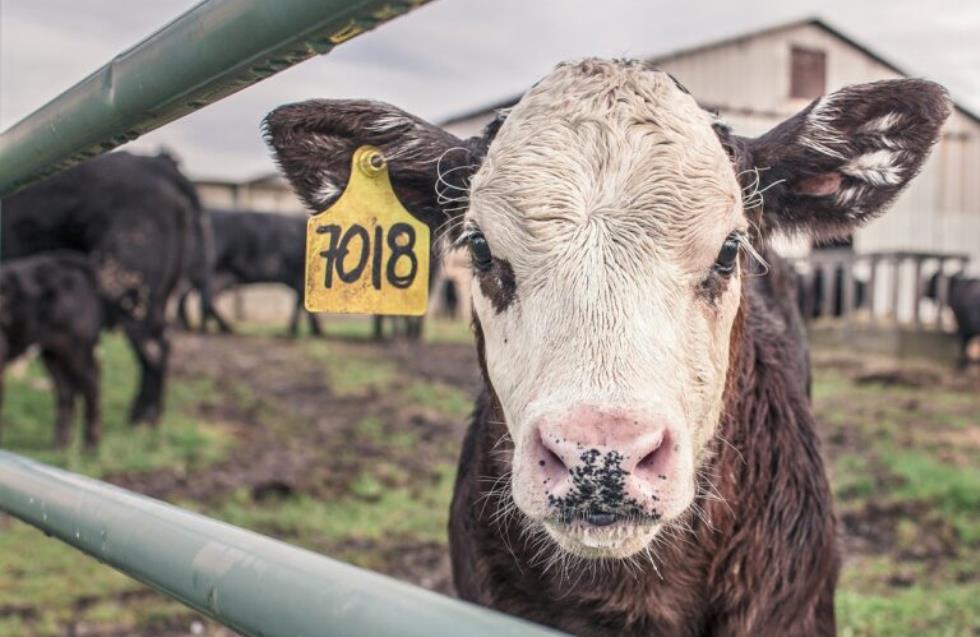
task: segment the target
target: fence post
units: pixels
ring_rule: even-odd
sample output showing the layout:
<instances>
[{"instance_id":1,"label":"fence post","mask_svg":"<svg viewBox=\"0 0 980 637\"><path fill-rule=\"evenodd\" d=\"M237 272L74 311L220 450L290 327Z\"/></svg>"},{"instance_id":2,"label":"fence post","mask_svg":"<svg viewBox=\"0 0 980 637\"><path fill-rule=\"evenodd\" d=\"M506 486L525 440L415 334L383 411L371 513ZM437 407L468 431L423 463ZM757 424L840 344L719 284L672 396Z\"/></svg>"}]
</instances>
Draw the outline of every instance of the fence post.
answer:
<instances>
[{"instance_id":1,"label":"fence post","mask_svg":"<svg viewBox=\"0 0 980 637\"><path fill-rule=\"evenodd\" d=\"M922 284L921 280L922 264L922 255L913 255L914 262L913 285L913 323L916 328L921 328L920 308L922 297Z\"/></svg>"},{"instance_id":2,"label":"fence post","mask_svg":"<svg viewBox=\"0 0 980 637\"><path fill-rule=\"evenodd\" d=\"M879 260L877 254L871 254L869 258L869 275L868 286L866 294L869 311L869 318L872 324L877 322L876 308L875 306L877 295L877 272Z\"/></svg>"},{"instance_id":3,"label":"fence post","mask_svg":"<svg viewBox=\"0 0 980 637\"><path fill-rule=\"evenodd\" d=\"M891 285L890 296L890 306L888 314L896 324L899 320L899 314L898 310L899 306L900 274L902 259L901 254L895 254L892 259Z\"/></svg>"}]
</instances>

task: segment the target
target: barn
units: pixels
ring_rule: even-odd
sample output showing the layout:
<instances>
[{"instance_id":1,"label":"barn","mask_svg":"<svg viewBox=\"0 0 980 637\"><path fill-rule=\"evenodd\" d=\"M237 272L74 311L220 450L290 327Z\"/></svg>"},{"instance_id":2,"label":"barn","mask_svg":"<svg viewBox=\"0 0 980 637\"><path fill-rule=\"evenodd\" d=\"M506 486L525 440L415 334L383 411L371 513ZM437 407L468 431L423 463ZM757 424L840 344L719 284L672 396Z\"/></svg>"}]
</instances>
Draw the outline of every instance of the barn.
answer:
<instances>
[{"instance_id":1,"label":"barn","mask_svg":"<svg viewBox=\"0 0 980 637\"><path fill-rule=\"evenodd\" d=\"M777 247L787 256L796 258L804 275L810 276L822 266L843 270L845 280L862 280L868 291L867 305L872 315L914 325L934 325L942 319L934 304L919 299L922 281L941 266L948 275L963 268L980 275L980 137L980 117L957 103L936 149L922 171L885 216L858 231L849 240L830 247L782 240ZM647 59L677 78L705 105L743 135L760 134L801 109L815 98L849 84L912 76L821 19L812 18L772 27L688 49L651 55ZM514 104L519 96L509 96L443 122L447 129L460 136L476 135L498 110ZM466 280L451 263L449 273L465 291ZM856 305L851 285L843 286L847 304ZM823 276L829 286L842 277ZM826 299L835 293L827 290Z\"/></svg>"},{"instance_id":2,"label":"barn","mask_svg":"<svg viewBox=\"0 0 980 637\"><path fill-rule=\"evenodd\" d=\"M193 180L203 204L208 208L254 210L279 213L305 215L306 210L285 179L276 171L242 181L237 181L214 179L201 179Z\"/></svg>"}]
</instances>

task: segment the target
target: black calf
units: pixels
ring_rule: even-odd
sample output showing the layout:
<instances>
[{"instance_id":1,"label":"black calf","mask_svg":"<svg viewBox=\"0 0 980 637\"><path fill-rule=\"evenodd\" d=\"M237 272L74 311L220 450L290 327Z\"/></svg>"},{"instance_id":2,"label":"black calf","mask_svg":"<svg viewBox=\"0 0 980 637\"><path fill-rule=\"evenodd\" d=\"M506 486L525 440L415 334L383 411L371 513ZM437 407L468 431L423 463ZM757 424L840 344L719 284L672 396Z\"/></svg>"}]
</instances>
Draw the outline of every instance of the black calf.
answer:
<instances>
[{"instance_id":1,"label":"black calf","mask_svg":"<svg viewBox=\"0 0 980 637\"><path fill-rule=\"evenodd\" d=\"M99 402L99 368L94 352L103 323L103 311L94 272L85 256L77 253L59 251L4 263L0 275L0 400L2 400L2 371L6 364L21 355L32 345L39 345L41 358L53 381L57 404L55 442L61 448L70 442L76 394L82 394L85 406L84 440L87 447L97 446L101 433Z\"/></svg>"},{"instance_id":2,"label":"black calf","mask_svg":"<svg viewBox=\"0 0 980 637\"><path fill-rule=\"evenodd\" d=\"M105 302L107 324L121 326L130 340L141 367L141 384L130 411L130 421L156 423L161 413L169 348L165 332L165 307L183 269L191 245L201 234L200 206L194 187L180 172L170 156L142 157L115 151L90 160L4 198L0 218L0 258L4 261L56 250L72 250L88 254L96 274L99 292ZM210 286L204 285L206 298Z\"/></svg>"}]
</instances>

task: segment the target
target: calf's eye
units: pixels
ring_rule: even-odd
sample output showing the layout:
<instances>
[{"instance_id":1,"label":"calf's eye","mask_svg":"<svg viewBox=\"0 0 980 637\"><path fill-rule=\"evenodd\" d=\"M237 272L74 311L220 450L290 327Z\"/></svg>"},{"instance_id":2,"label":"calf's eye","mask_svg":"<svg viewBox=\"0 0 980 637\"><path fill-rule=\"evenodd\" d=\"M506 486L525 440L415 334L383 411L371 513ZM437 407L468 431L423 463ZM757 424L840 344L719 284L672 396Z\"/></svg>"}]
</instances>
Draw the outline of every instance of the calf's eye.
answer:
<instances>
[{"instance_id":1,"label":"calf's eye","mask_svg":"<svg viewBox=\"0 0 980 637\"><path fill-rule=\"evenodd\" d=\"M731 275L735 269L740 245L740 238L736 233L732 233L726 239L720 251L713 267L716 272L725 276Z\"/></svg>"},{"instance_id":2,"label":"calf's eye","mask_svg":"<svg viewBox=\"0 0 980 637\"><path fill-rule=\"evenodd\" d=\"M489 270L492 266L492 255L488 244L484 235L480 232L475 232L468 237L468 242L474 266L480 271L485 272Z\"/></svg>"}]
</instances>

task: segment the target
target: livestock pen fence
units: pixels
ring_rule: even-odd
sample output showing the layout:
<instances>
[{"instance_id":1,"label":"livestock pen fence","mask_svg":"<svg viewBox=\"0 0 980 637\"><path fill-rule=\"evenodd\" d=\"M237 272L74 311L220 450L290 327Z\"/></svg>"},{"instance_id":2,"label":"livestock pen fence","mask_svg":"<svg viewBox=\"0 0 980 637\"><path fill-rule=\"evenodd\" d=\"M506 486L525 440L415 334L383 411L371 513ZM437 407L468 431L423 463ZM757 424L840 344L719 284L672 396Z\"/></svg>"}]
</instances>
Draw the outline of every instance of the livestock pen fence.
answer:
<instances>
[{"instance_id":1,"label":"livestock pen fence","mask_svg":"<svg viewBox=\"0 0 980 637\"><path fill-rule=\"evenodd\" d=\"M387 578L125 490L0 450L0 509L244 634L264 637L312 635L520 635L555 634L543 628ZM342 43L428 0L206 0L130 49L0 135L0 197L158 127Z\"/></svg>"},{"instance_id":2,"label":"livestock pen fence","mask_svg":"<svg viewBox=\"0 0 980 637\"><path fill-rule=\"evenodd\" d=\"M965 271L970 258L966 254L914 251L880 251L859 253L847 248L813 250L808 256L792 260L799 277L800 310L809 323L810 340L814 348L832 351L842 348L873 355L880 354L901 359L925 359L944 363L962 358L959 341L955 336L956 322L950 309L950 280Z\"/></svg>"},{"instance_id":3,"label":"livestock pen fence","mask_svg":"<svg viewBox=\"0 0 980 637\"><path fill-rule=\"evenodd\" d=\"M965 272L970 257L964 254L912 251L881 251L858 253L848 249L814 250L808 257L794 258L794 264L801 281L801 309L805 316L841 320L873 326L901 326L916 330L952 331L955 326L946 310L949 306L949 284L952 277Z\"/></svg>"}]
</instances>

